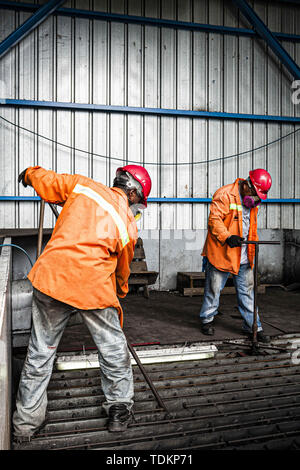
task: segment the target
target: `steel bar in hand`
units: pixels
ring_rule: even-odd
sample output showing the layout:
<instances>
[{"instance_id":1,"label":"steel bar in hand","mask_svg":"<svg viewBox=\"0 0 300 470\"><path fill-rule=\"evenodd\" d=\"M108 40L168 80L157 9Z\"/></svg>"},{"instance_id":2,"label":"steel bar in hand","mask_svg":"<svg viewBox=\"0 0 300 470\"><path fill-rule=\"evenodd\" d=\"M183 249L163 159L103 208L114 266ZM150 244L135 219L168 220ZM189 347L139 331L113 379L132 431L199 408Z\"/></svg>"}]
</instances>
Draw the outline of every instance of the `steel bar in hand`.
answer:
<instances>
[{"instance_id":1,"label":"steel bar in hand","mask_svg":"<svg viewBox=\"0 0 300 470\"><path fill-rule=\"evenodd\" d=\"M39 229L38 234L37 253L36 257L38 258L40 255L42 250L43 232L44 213L45 209L45 201L41 199L40 212Z\"/></svg>"},{"instance_id":2,"label":"steel bar in hand","mask_svg":"<svg viewBox=\"0 0 300 470\"><path fill-rule=\"evenodd\" d=\"M254 302L253 311L252 340L252 351L254 354L257 350L257 297L258 275L258 263L259 245L264 244L278 245L282 242L278 241L253 241L247 240L249 241L243 241L240 243L246 245L251 244L255 244L254 269Z\"/></svg>"},{"instance_id":3,"label":"steel bar in hand","mask_svg":"<svg viewBox=\"0 0 300 470\"><path fill-rule=\"evenodd\" d=\"M127 341L128 347L138 366L148 384L156 399L160 407L166 411L168 413L166 406L162 400L153 383L149 376L146 372L133 347Z\"/></svg>"}]
</instances>

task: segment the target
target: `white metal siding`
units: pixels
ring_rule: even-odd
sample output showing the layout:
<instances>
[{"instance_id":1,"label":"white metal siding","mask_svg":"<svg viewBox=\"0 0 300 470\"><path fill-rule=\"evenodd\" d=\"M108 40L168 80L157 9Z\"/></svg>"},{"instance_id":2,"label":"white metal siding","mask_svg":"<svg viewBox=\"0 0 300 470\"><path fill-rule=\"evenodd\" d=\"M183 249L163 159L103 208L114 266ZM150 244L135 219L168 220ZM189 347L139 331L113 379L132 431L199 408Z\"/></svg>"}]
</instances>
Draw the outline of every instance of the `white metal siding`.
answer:
<instances>
[{"instance_id":1,"label":"white metal siding","mask_svg":"<svg viewBox=\"0 0 300 470\"><path fill-rule=\"evenodd\" d=\"M299 116L300 105L294 106L291 100L291 78L262 40L216 34L58 16L52 16L0 60L0 97L52 101L229 112ZM57 145L0 121L0 195L35 195L34 191L17 184L16 179L19 171L36 163L59 172L81 173L108 185L112 184L116 168L129 160L140 162L148 168L153 181L152 197L211 197L219 186L232 182L237 177L246 177L253 167L266 167L272 175L273 183L270 198L300 198L299 133L258 151L216 162L196 164L194 163L232 155L263 145L294 130L296 126L273 123L114 114L109 113L18 109L0 107L1 115L16 124L71 147ZM89 1L67 1L63 7L85 8L116 13L239 27L250 27L230 2L218 0L97 0ZM206 229L208 204L165 204L150 203L140 226L145 229ZM250 2L272 31L300 34L300 8L261 1ZM0 227L34 227L38 225L38 204L33 202L0 202ZM300 228L300 206L295 204L273 205L260 208L259 228ZM0 10L0 41L29 17L29 13ZM296 61L300 63L300 44L283 41L283 45ZM45 226L53 227L53 214L46 209ZM105 159L94 154L110 157ZM190 165L175 165L185 162Z\"/></svg>"}]
</instances>

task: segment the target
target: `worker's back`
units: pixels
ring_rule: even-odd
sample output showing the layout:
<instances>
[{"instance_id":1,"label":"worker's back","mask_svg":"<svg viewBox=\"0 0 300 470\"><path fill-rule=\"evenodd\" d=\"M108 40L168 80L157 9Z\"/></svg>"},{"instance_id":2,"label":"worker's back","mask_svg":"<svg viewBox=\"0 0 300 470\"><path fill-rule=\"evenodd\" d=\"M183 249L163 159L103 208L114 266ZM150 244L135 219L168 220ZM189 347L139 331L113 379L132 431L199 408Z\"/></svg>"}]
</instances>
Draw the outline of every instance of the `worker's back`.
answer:
<instances>
[{"instance_id":1,"label":"worker's back","mask_svg":"<svg viewBox=\"0 0 300 470\"><path fill-rule=\"evenodd\" d=\"M111 188L80 175L59 175L53 172L36 167L29 168L26 174L26 179L46 201L63 204L63 208L58 219L51 238L41 255L30 272L28 276L35 288L52 297L80 309L94 309L105 308L109 306L117 307L121 311L117 295L124 296L128 290L127 280L130 273L129 265L133 256L135 243L137 239L137 229L135 220L129 207L126 194L120 188Z\"/></svg>"}]
</instances>

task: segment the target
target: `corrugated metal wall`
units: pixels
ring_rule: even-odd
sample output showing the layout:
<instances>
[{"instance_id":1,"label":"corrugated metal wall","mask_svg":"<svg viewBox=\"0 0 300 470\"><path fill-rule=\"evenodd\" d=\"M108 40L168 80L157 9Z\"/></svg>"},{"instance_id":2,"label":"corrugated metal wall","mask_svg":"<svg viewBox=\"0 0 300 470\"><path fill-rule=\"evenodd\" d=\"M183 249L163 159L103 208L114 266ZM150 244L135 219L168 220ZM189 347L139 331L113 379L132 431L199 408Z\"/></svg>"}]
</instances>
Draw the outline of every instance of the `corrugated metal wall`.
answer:
<instances>
[{"instance_id":1,"label":"corrugated metal wall","mask_svg":"<svg viewBox=\"0 0 300 470\"><path fill-rule=\"evenodd\" d=\"M292 105L291 78L262 40L251 38L102 21L58 16L52 16L0 60L0 97L8 98L116 105L295 116L299 114L300 105ZM232 182L237 177L246 177L252 167L266 167L272 175L273 185L270 198L300 198L299 133L261 150L230 159L223 158L266 144L296 129L293 125L273 123L191 118L129 115L93 112L35 110L0 107L1 115L14 123L72 148L54 144L0 120L0 195L34 195L33 190L17 184L16 179L19 171L31 165L37 164L62 172L81 173L110 185L117 167L128 159L145 164L153 180L152 197L210 197L219 186ZM126 14L238 27L250 27L228 0L93 0L66 1L62 6ZM149 229L206 229L208 204L150 203L140 228ZM300 34L300 8L264 1L251 1L251 5L272 31ZM0 202L0 227L38 227L38 202ZM259 228L300 228L300 206L295 204L274 204L260 208ZM4 38L31 14L0 9L0 41ZM300 43L282 41L284 46L296 62L300 63ZM53 227L53 216L49 208L46 212L45 226ZM219 161L208 163L195 163L221 157ZM190 165L175 166L183 161ZM73 149L83 149L87 154Z\"/></svg>"}]
</instances>

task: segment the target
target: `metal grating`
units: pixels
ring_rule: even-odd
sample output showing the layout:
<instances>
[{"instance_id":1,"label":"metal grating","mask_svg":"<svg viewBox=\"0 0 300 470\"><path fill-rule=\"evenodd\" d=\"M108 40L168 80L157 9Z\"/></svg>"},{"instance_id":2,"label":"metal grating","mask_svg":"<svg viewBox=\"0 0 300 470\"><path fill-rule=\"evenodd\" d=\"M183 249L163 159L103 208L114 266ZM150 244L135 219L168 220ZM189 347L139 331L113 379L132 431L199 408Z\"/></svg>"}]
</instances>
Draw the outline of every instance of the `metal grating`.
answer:
<instances>
[{"instance_id":1,"label":"metal grating","mask_svg":"<svg viewBox=\"0 0 300 470\"><path fill-rule=\"evenodd\" d=\"M169 416L160 408L138 368L134 366L135 393L134 420L125 433L109 433L106 428L106 418L101 409L101 403L104 399L100 384L98 369L77 370L60 372L54 370L48 389L48 404L49 422L42 432L29 443L15 446L15 449L28 450L92 449L119 450L145 450L236 449L300 449L300 365L292 358L287 339L283 338L279 346L262 350L259 356L247 355L247 347L225 344L214 359L150 365L144 366L168 409Z\"/></svg>"}]
</instances>

